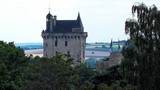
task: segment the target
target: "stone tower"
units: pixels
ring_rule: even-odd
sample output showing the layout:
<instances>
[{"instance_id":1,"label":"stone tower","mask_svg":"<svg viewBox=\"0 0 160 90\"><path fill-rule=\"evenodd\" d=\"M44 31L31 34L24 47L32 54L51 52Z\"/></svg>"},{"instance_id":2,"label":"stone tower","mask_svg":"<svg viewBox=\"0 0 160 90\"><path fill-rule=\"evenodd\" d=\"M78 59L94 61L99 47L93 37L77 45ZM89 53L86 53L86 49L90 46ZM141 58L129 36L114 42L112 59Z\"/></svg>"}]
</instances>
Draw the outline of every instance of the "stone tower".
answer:
<instances>
[{"instance_id":1,"label":"stone tower","mask_svg":"<svg viewBox=\"0 0 160 90\"><path fill-rule=\"evenodd\" d=\"M46 17L46 30L43 30L41 36L42 34L43 42L43 56L46 57L51 57L56 55L56 53L61 52L61 53L70 54L71 56L75 61L76 62L83 62L83 61L85 58L85 49L86 39L88 35L87 32L84 32L84 28L81 19L79 12L76 20L57 20L57 16L52 16L49 11Z\"/></svg>"}]
</instances>

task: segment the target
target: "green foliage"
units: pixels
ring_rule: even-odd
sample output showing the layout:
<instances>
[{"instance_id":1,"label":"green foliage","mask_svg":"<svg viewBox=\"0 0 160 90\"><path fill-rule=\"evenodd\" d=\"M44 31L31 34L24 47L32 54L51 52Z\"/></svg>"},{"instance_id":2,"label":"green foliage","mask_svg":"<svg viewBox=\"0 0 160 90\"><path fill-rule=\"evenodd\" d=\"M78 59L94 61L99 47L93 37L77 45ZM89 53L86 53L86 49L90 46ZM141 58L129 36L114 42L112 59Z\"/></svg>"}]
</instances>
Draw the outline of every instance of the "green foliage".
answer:
<instances>
[{"instance_id":1,"label":"green foliage","mask_svg":"<svg viewBox=\"0 0 160 90\"><path fill-rule=\"evenodd\" d=\"M137 18L133 19L128 19L125 23L125 28L126 34L129 34L132 45L133 46L131 50L130 49L131 52L128 51L130 50L124 50L124 51L123 55L125 56L125 60L123 63L123 69L125 73L126 71L128 72L123 75L125 75L127 80L132 83L138 85L140 90L160 90L160 85L159 87L160 81L160 71L159 73L160 67L160 57L159 59L160 52L160 48L159 43L160 45L160 38L159 40L160 34L160 12L155 5L148 7L144 4L143 3L141 4L133 5L132 9L132 13L135 18L135 14ZM137 79L137 81L134 81L134 79ZM129 48L124 48L127 49ZM126 54L129 53L131 54Z\"/></svg>"},{"instance_id":2,"label":"green foliage","mask_svg":"<svg viewBox=\"0 0 160 90\"><path fill-rule=\"evenodd\" d=\"M13 42L7 43L6 43L2 41L0 41L0 75L1 73L0 78L0 89L3 90L14 90L19 88L23 83L23 81L21 77L23 76L23 72L25 68L26 60L26 58L23 50L19 48L17 48L15 47Z\"/></svg>"},{"instance_id":3,"label":"green foliage","mask_svg":"<svg viewBox=\"0 0 160 90\"><path fill-rule=\"evenodd\" d=\"M76 90L80 89L81 86L81 84L84 89L88 84L85 83L87 82L96 74L94 70L90 68L88 68L85 64L75 65L73 63L72 59L66 55L61 54L57 54L57 55L51 58L42 58L36 57L32 60L30 62L27 70L25 74L25 77L27 81L25 85L22 87L20 88L23 89L27 90L30 89L40 89L59 90Z\"/></svg>"},{"instance_id":4,"label":"green foliage","mask_svg":"<svg viewBox=\"0 0 160 90\"><path fill-rule=\"evenodd\" d=\"M36 59L31 61L30 65L26 73L26 79L29 81L21 88L26 89L46 89L65 90L69 90L76 87L74 86L77 84L77 80L79 79L77 75L76 75L74 71L74 67L72 67L72 60L67 57L64 55L59 54L54 57L50 58L43 58L37 59L37 56Z\"/></svg>"},{"instance_id":5,"label":"green foliage","mask_svg":"<svg viewBox=\"0 0 160 90\"><path fill-rule=\"evenodd\" d=\"M75 72L78 74L80 79L79 82L80 85L86 82L89 82L95 75L96 77L97 72L93 69L92 68L88 68L86 64L81 64L75 67Z\"/></svg>"},{"instance_id":6,"label":"green foliage","mask_svg":"<svg viewBox=\"0 0 160 90\"><path fill-rule=\"evenodd\" d=\"M26 57L23 50L19 48L15 47L13 43L6 43L1 41L0 44L0 90L38 90L36 89L43 90L94 90L106 90L104 89L113 90L121 90L121 88L126 87L128 86L122 82L122 77L120 71L119 66L111 67L112 68L106 70L106 73L101 74L91 68L88 68L86 64L83 64L75 65L70 57L70 56L62 54L58 54L55 56L50 58L46 58L42 57L43 58L37 57L39 56L34 57L31 55L30 57ZM134 86L130 86L131 88ZM119 83L116 82L119 81Z\"/></svg>"},{"instance_id":7,"label":"green foliage","mask_svg":"<svg viewBox=\"0 0 160 90\"><path fill-rule=\"evenodd\" d=\"M109 60L108 56L107 58L103 59L103 61L109 61Z\"/></svg>"},{"instance_id":8,"label":"green foliage","mask_svg":"<svg viewBox=\"0 0 160 90\"><path fill-rule=\"evenodd\" d=\"M121 63L121 65L120 66L123 77L128 81L128 83L135 85L137 85L138 81L137 80L137 75L135 75L137 72L137 66L134 65L135 61L133 47L132 48L126 47L128 48L124 47L122 51L122 53L125 58ZM130 42L129 40L128 42Z\"/></svg>"},{"instance_id":9,"label":"green foliage","mask_svg":"<svg viewBox=\"0 0 160 90\"><path fill-rule=\"evenodd\" d=\"M93 84L89 82L86 82L80 86L80 90L93 90L94 88L94 84Z\"/></svg>"},{"instance_id":10,"label":"green foliage","mask_svg":"<svg viewBox=\"0 0 160 90\"><path fill-rule=\"evenodd\" d=\"M120 82L118 81L117 81L110 86L108 86L108 85L104 83L100 83L98 86L98 90L137 90L137 87L133 86L129 84L124 87L120 86Z\"/></svg>"},{"instance_id":11,"label":"green foliage","mask_svg":"<svg viewBox=\"0 0 160 90\"><path fill-rule=\"evenodd\" d=\"M100 83L98 86L98 90L109 90L109 86L108 85L104 83Z\"/></svg>"},{"instance_id":12,"label":"green foliage","mask_svg":"<svg viewBox=\"0 0 160 90\"><path fill-rule=\"evenodd\" d=\"M119 67L120 66L114 66L106 70L106 72L95 76L96 77L92 78L92 82L96 85L100 84L101 83L105 83L110 86L110 84L111 86L113 82L114 84L117 80L121 81L123 78L120 72Z\"/></svg>"},{"instance_id":13,"label":"green foliage","mask_svg":"<svg viewBox=\"0 0 160 90\"><path fill-rule=\"evenodd\" d=\"M28 90L35 90L39 89L42 90L46 89L53 90L76 90L80 89L81 85L84 86L89 84L85 83L86 82L90 80L89 79L95 75L95 71L94 70L89 68L84 64L76 65L76 67L73 63L72 59L67 55L58 54L55 56L51 58L45 58L43 57L41 58L37 56L33 58L32 56L28 57L25 57L24 51L22 49L15 47L13 43L6 43L1 41L0 44L0 89L3 90Z\"/></svg>"}]
</instances>

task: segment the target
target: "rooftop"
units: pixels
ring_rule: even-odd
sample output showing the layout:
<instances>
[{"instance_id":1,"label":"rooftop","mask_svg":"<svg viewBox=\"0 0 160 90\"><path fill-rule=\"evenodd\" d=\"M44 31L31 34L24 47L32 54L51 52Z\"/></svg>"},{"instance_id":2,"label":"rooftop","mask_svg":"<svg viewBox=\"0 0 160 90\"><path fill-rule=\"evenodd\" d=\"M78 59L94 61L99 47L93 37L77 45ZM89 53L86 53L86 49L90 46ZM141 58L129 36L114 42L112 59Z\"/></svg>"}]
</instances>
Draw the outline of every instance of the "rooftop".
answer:
<instances>
[{"instance_id":1,"label":"rooftop","mask_svg":"<svg viewBox=\"0 0 160 90\"><path fill-rule=\"evenodd\" d=\"M54 17L53 19L53 17L49 12L46 17L48 21L47 22L48 26L45 31L45 32L50 33L72 33L79 32L83 32L83 26L79 12L76 20L58 20ZM50 26L50 22L52 22L52 26ZM51 27L53 28L50 28ZM51 29L53 30L50 30Z\"/></svg>"}]
</instances>

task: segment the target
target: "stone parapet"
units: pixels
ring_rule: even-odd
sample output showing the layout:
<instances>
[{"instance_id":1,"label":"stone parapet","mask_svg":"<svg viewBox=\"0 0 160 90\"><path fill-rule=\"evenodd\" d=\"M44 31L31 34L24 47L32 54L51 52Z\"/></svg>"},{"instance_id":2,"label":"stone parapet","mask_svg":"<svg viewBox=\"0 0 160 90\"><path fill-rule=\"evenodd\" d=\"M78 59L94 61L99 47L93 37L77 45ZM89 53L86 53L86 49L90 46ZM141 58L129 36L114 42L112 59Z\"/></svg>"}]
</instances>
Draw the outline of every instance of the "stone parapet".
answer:
<instances>
[{"instance_id":1,"label":"stone parapet","mask_svg":"<svg viewBox=\"0 0 160 90\"><path fill-rule=\"evenodd\" d=\"M81 37L85 38L89 35L88 34L87 32L73 33L50 33L42 32L41 36L45 39L46 38L80 38Z\"/></svg>"}]
</instances>

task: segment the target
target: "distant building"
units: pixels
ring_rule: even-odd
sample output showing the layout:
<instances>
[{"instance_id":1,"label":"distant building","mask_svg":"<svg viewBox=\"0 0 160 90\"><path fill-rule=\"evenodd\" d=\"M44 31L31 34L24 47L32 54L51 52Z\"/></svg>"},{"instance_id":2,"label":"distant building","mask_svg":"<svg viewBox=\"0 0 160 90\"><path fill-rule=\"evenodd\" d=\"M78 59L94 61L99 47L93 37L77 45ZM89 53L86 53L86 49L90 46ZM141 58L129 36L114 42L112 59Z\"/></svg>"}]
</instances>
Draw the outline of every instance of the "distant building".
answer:
<instances>
[{"instance_id":1,"label":"distant building","mask_svg":"<svg viewBox=\"0 0 160 90\"><path fill-rule=\"evenodd\" d=\"M113 43L111 38L110 48L110 52L114 51L113 50L113 44L112 46Z\"/></svg>"},{"instance_id":2,"label":"distant building","mask_svg":"<svg viewBox=\"0 0 160 90\"><path fill-rule=\"evenodd\" d=\"M123 57L121 53L117 51L113 51L115 52L111 52L109 57L108 61L103 61L101 60L96 62L96 69L103 72L103 71L107 71L105 70L107 69L114 66L119 65L120 65L122 60L123 60Z\"/></svg>"},{"instance_id":3,"label":"distant building","mask_svg":"<svg viewBox=\"0 0 160 90\"><path fill-rule=\"evenodd\" d=\"M52 16L50 13L50 11L46 17L46 30L44 30L42 31L43 45L43 56L46 57L51 57L56 55L56 53L62 52L60 53L70 54L73 59L77 62L83 62L83 61L85 58L85 49L86 39L88 35L87 32L84 32L84 28L81 19L80 15L78 12L78 16L76 20L57 20L57 16Z\"/></svg>"}]
</instances>

